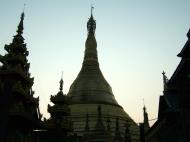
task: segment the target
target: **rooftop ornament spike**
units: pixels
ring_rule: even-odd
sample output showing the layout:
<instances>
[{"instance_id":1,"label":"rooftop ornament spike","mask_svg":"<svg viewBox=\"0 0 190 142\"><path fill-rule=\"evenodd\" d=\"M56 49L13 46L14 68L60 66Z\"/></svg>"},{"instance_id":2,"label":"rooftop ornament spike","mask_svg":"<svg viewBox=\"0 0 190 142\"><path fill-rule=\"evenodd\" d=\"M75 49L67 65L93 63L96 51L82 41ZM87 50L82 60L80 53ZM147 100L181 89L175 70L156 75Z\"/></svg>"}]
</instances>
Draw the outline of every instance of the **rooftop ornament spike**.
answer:
<instances>
[{"instance_id":1,"label":"rooftop ornament spike","mask_svg":"<svg viewBox=\"0 0 190 142\"><path fill-rule=\"evenodd\" d=\"M91 5L91 17L93 17L93 10L94 8L92 4Z\"/></svg>"}]
</instances>

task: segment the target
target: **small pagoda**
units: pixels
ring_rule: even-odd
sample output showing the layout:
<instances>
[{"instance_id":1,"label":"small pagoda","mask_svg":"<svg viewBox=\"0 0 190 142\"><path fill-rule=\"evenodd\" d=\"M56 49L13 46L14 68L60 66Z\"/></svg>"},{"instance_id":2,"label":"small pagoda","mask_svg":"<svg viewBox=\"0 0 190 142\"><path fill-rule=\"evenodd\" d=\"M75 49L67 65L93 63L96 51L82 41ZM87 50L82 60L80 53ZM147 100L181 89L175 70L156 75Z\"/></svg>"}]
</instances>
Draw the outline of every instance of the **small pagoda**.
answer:
<instances>
[{"instance_id":1,"label":"small pagoda","mask_svg":"<svg viewBox=\"0 0 190 142\"><path fill-rule=\"evenodd\" d=\"M50 113L50 117L49 119L44 121L45 125L45 128L51 136L48 138L52 139L50 138L54 139L54 137L56 137L56 141L68 140L69 138L67 137L71 134L72 130L72 123L68 118L69 114L70 116L69 100L67 96L63 93L63 80L61 77L60 84L59 92L54 96L51 95L50 100L54 105L52 106L48 104L48 112Z\"/></svg>"},{"instance_id":2,"label":"small pagoda","mask_svg":"<svg viewBox=\"0 0 190 142\"><path fill-rule=\"evenodd\" d=\"M12 41L9 45L5 45L4 48L7 52L5 55L0 55L0 60L1 64L0 69L0 117L1 115L0 122L0 141L6 142L10 142L14 141L15 142L30 141L32 138L32 134L33 130L39 128L40 124L41 115L39 111L39 97L37 98L34 97L34 91L32 91L32 87L34 78L31 77L29 71L30 64L28 62L27 57L29 53L24 42L23 33L24 11L21 15L21 19L17 29L17 33L14 37Z\"/></svg>"}]
</instances>

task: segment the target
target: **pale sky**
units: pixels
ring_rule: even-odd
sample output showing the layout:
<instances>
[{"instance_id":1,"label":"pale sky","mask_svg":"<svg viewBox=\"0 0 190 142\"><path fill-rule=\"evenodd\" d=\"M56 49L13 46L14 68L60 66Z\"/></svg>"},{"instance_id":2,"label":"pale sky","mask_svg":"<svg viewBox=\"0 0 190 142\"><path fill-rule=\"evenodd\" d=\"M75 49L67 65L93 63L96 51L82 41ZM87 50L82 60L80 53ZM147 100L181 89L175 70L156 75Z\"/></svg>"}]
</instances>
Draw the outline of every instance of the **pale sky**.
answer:
<instances>
[{"instance_id":1,"label":"pale sky","mask_svg":"<svg viewBox=\"0 0 190 142\"><path fill-rule=\"evenodd\" d=\"M162 78L162 71L165 70L169 79L176 68L180 60L176 55L180 52L187 39L186 35L190 27L190 19L189 14L190 4L190 0L31 0L0 0L0 54L5 54L4 45L10 43L16 32L17 26L20 20L20 15L23 10L24 4L26 4L24 26L24 37L30 54L28 58L31 65L30 72L34 78L33 90L35 91L35 96L40 96L40 109L44 116L48 116L47 111L47 106L51 95L57 94L59 87L59 81L61 77L61 73L63 70L64 88L64 93L67 93L71 84L77 76L82 65L83 57L85 46L85 42L87 35L86 23L90 15L90 8L91 2L95 8L94 11L94 17L96 21L96 37L100 67L106 79L112 87L115 97L118 102L134 120L138 123L142 121L142 117L143 97L149 114L149 119L157 118L159 97L162 93L163 89Z\"/></svg>"}]
</instances>

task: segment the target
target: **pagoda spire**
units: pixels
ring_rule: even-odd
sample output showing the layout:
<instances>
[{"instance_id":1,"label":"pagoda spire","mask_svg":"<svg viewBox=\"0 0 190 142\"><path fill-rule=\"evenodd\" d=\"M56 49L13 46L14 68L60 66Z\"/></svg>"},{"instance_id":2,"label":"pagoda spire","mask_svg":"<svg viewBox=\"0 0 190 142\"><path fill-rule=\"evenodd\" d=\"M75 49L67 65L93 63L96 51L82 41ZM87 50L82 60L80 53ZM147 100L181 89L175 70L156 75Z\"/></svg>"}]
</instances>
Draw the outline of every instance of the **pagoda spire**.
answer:
<instances>
[{"instance_id":1,"label":"pagoda spire","mask_svg":"<svg viewBox=\"0 0 190 142\"><path fill-rule=\"evenodd\" d=\"M71 103L73 104L78 103L100 103L113 104L119 106L113 94L111 87L107 81L105 79L101 71L99 66L97 48L97 44L95 36L96 22L93 17L93 16L92 12L91 15L87 23L87 33L88 31L87 38L85 44L85 50L82 67L77 77L74 81L70 87L68 94L68 95L71 99ZM93 7L91 7L91 12L93 9Z\"/></svg>"},{"instance_id":2,"label":"pagoda spire","mask_svg":"<svg viewBox=\"0 0 190 142\"><path fill-rule=\"evenodd\" d=\"M17 33L18 35L22 35L23 33L24 28L23 24L24 18L24 10L21 15L20 21L18 26Z\"/></svg>"},{"instance_id":3,"label":"pagoda spire","mask_svg":"<svg viewBox=\"0 0 190 142\"><path fill-rule=\"evenodd\" d=\"M93 7L91 7L91 16L88 21L87 23L87 27L88 35L85 45L86 47L85 51L84 60L83 64L85 64L85 63L89 65L90 63L91 65L93 60L95 62L92 64L96 64L98 67L99 62L98 64L97 49L97 43L95 37L95 36L96 22L93 17L92 11L93 9Z\"/></svg>"},{"instance_id":4,"label":"pagoda spire","mask_svg":"<svg viewBox=\"0 0 190 142\"><path fill-rule=\"evenodd\" d=\"M11 130L15 128L20 128L20 124L27 124L27 126L25 126L25 131L22 130L24 133L17 131L19 133L24 136L26 134L30 134L31 129L37 129L40 123L41 115L39 109L39 97L37 98L33 97L34 91L32 91L33 82L34 78L30 77L29 68L30 68L30 64L27 59L27 57L29 53L27 50L26 44L24 42L24 38L22 37L24 26L23 27L24 17L24 12L22 12L19 24L16 32L17 32L13 39L11 43L4 46L4 49L8 52L4 54L6 55L0 55L0 61L2 64L0 71L0 81L3 87L2 86L2 91L0 97L0 104L1 104L3 100L3 105L1 108L6 112L5 116L7 121L5 122L7 126L7 130L10 128L9 124L13 124L11 126ZM10 132L13 133L13 131ZM28 141L27 138L26 141Z\"/></svg>"},{"instance_id":5,"label":"pagoda spire","mask_svg":"<svg viewBox=\"0 0 190 142\"><path fill-rule=\"evenodd\" d=\"M90 33L94 34L95 32L96 27L96 23L93 17L93 11L94 7L92 5L91 8L91 16L88 21L87 24L87 28L89 35Z\"/></svg>"}]
</instances>

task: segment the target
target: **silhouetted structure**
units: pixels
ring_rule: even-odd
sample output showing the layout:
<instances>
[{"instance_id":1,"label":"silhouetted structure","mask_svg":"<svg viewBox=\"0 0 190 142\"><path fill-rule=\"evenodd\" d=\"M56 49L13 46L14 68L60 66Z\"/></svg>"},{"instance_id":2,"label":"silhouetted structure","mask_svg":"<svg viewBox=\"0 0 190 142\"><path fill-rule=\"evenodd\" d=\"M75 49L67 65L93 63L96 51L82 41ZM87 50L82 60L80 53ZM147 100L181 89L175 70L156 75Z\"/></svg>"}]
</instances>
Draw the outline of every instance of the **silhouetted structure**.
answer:
<instances>
[{"instance_id":1,"label":"silhouetted structure","mask_svg":"<svg viewBox=\"0 0 190 142\"><path fill-rule=\"evenodd\" d=\"M95 37L96 22L93 17L91 8L91 16L88 21L87 25L88 35L86 42L86 48L82 68L74 82L73 82L67 95L63 93L63 80L61 77L59 91L55 96L51 96L50 99L53 105L48 105L48 111L50 114L50 118L41 122L41 116L39 109L39 98L33 97L34 93L32 90L33 80L30 76L29 69L30 65L27 60L28 52L22 36L23 28L24 13L21 14L21 19L18 28L17 33L14 37L12 43L4 47L7 52L4 56L0 55L0 61L2 64L0 67L0 142L50 142L54 141L59 142L63 141L66 142L145 142L190 142L190 136L190 83L190 30L187 35L188 40L181 52L177 55L182 58L182 59L176 70L169 81L163 71L164 92L163 90L164 95L160 97L158 119L154 125L150 128L148 120L148 114L145 107L143 107L144 121L139 127L136 124L116 101L110 86L103 76L99 67L97 51L97 45ZM139 129L140 128L140 137L139 134Z\"/></svg>"},{"instance_id":2,"label":"silhouetted structure","mask_svg":"<svg viewBox=\"0 0 190 142\"><path fill-rule=\"evenodd\" d=\"M182 58L177 68L170 79L168 80L164 72L163 73L164 90L163 93L164 95L160 96L158 119L155 123L148 131L145 136L145 141L148 142L189 142L190 140L190 86L190 53L190 30L187 35L188 39L188 40L178 56Z\"/></svg>"},{"instance_id":3,"label":"silhouetted structure","mask_svg":"<svg viewBox=\"0 0 190 142\"><path fill-rule=\"evenodd\" d=\"M18 26L17 33L14 37L12 43L3 47L8 52L4 56L0 55L0 61L2 65L0 68L0 142L15 142L32 141L32 131L37 128L40 127L41 123L40 118L41 120L41 115L39 111L39 98L34 98L33 96L34 92L32 90L33 80L30 76L29 69L30 65L27 60L28 52L26 48L26 44L24 43L24 39L22 36L23 31L23 27L24 13L22 13L20 22Z\"/></svg>"}]
</instances>

